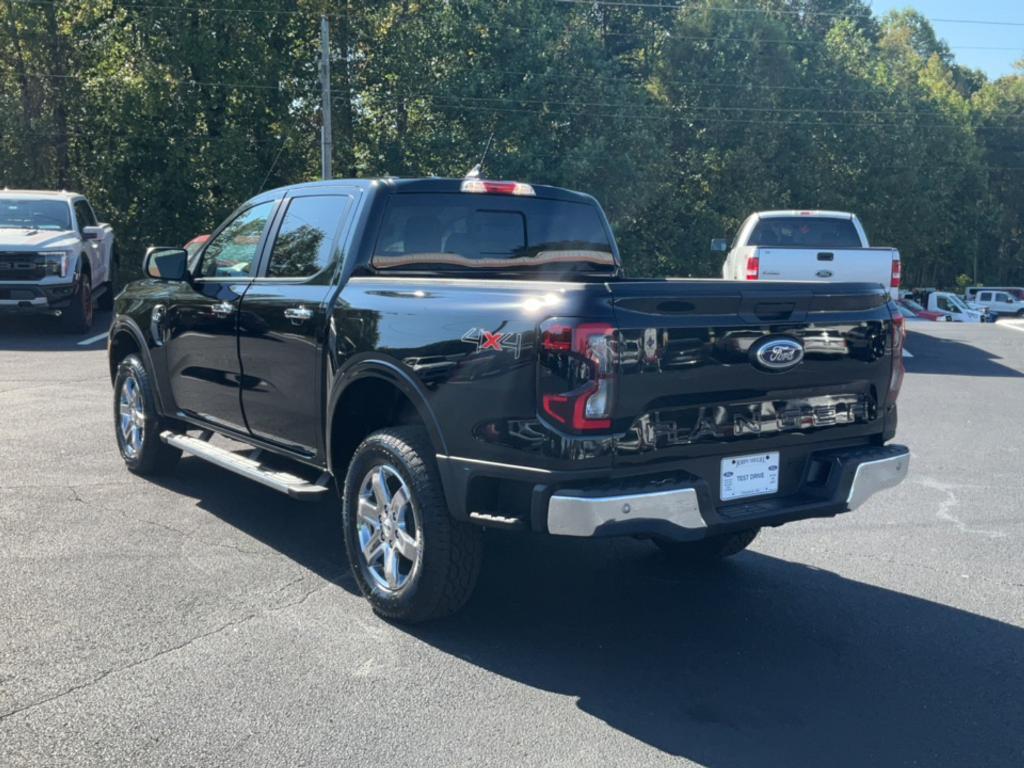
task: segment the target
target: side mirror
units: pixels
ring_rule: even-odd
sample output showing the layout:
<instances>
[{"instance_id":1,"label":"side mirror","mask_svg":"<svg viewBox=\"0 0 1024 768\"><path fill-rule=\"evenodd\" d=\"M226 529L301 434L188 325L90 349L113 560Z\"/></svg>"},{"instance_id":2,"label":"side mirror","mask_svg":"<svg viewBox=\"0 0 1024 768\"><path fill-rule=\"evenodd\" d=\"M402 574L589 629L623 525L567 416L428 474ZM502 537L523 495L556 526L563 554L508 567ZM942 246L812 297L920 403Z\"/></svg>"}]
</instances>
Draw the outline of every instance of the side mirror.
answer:
<instances>
[{"instance_id":1,"label":"side mirror","mask_svg":"<svg viewBox=\"0 0 1024 768\"><path fill-rule=\"evenodd\" d=\"M726 239L713 239L711 242L711 252L716 253L726 253L728 250L728 243Z\"/></svg>"},{"instance_id":2,"label":"side mirror","mask_svg":"<svg viewBox=\"0 0 1024 768\"><path fill-rule=\"evenodd\" d=\"M188 253L182 248L152 247L146 250L143 266L143 271L146 276L151 278L168 281L185 281L188 276Z\"/></svg>"},{"instance_id":3,"label":"side mirror","mask_svg":"<svg viewBox=\"0 0 1024 768\"><path fill-rule=\"evenodd\" d=\"M100 238L102 230L100 226L87 226L82 228L81 233L82 240L95 240Z\"/></svg>"}]
</instances>

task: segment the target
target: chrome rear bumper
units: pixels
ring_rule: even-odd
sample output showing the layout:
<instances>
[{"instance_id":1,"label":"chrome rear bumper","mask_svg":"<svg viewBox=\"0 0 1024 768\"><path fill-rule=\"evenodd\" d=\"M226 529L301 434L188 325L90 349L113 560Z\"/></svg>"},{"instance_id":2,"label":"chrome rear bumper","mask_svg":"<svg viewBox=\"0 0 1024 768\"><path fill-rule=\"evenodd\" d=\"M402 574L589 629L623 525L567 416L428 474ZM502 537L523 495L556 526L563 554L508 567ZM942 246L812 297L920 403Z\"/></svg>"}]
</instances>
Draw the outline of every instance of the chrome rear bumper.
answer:
<instances>
[{"instance_id":1,"label":"chrome rear bumper","mask_svg":"<svg viewBox=\"0 0 1024 768\"><path fill-rule=\"evenodd\" d=\"M547 510L548 533L565 536L588 537L611 535L646 535L676 538L700 538L725 530L766 525L777 525L794 520L830 516L857 508L877 492L893 487L904 480L909 470L910 452L903 446L890 446L883 448L859 449L848 454L832 453L820 459L835 464L836 477L819 487L808 487L792 497L781 497L749 502L744 510L731 515L709 506L710 496L706 484L697 482L690 487L654 488L648 491L607 493L596 491L564 490L551 495Z\"/></svg>"},{"instance_id":2,"label":"chrome rear bumper","mask_svg":"<svg viewBox=\"0 0 1024 768\"><path fill-rule=\"evenodd\" d=\"M857 466L847 499L847 507L851 510L856 509L876 493L899 484L905 479L909 470L910 456L909 451L905 454L861 463Z\"/></svg>"}]
</instances>

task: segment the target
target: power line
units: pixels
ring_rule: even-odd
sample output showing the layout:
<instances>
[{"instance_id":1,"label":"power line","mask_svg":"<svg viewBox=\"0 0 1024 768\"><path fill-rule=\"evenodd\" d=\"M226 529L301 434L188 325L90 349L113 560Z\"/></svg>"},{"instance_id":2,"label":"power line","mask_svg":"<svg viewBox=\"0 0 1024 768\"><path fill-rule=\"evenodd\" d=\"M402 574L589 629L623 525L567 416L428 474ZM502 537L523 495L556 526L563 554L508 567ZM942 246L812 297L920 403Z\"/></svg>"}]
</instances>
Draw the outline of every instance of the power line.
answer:
<instances>
[{"instance_id":1,"label":"power line","mask_svg":"<svg viewBox=\"0 0 1024 768\"><path fill-rule=\"evenodd\" d=\"M865 19L874 18L874 14L855 14L837 11L822 11L791 9L737 8L716 7L702 8L695 8L678 3L660 2L644 2L640 0L555 0L559 3L577 5L643 8L674 11L683 10L694 10L704 13L739 13L773 15L817 16L829 18L840 18ZM927 17L929 21L945 23L992 25L1001 26L1024 26L1024 22L953 18Z\"/></svg>"},{"instance_id":2,"label":"power line","mask_svg":"<svg viewBox=\"0 0 1024 768\"><path fill-rule=\"evenodd\" d=\"M144 3L119 2L115 1L112 6L112 10L160 10L189 13L196 13L207 12L214 13L247 14L269 16L283 15L308 16L312 18L318 18L321 14L312 11L300 9L285 9L279 8L273 9L249 7L236 8L220 6L202 6L168 5ZM61 7L69 4L61 0L9 0L16 4L28 5ZM347 14L343 10L326 14L333 17Z\"/></svg>"},{"instance_id":3,"label":"power line","mask_svg":"<svg viewBox=\"0 0 1024 768\"><path fill-rule=\"evenodd\" d=\"M863 115L898 114L909 118L932 117L941 117L943 113L909 111L898 107L861 109L775 106L691 105L646 104L625 102L593 102L573 100L522 98L506 96L477 96L448 93L408 92L402 95L411 99L453 98L461 101L509 103L519 105L534 104L542 108L552 106L587 107L599 109L626 109L635 114L643 112L735 112L828 114L839 115L858 114ZM1015 114L1002 117L1024 117L1024 115Z\"/></svg>"},{"instance_id":4,"label":"power line","mask_svg":"<svg viewBox=\"0 0 1024 768\"><path fill-rule=\"evenodd\" d=\"M600 30L593 30L605 36L624 38L645 38L653 32L659 31L663 33L665 39L673 41L757 43L787 45L797 47L823 48L829 46L826 41L790 39L776 39L755 37L711 36L695 36L677 35L670 28L645 32L624 32ZM945 44L945 47L954 50L1024 51L1024 46L989 46L955 45ZM880 47L880 43L876 41L870 43L875 48ZM515 28L524 31L531 28Z\"/></svg>"},{"instance_id":5,"label":"power line","mask_svg":"<svg viewBox=\"0 0 1024 768\"><path fill-rule=\"evenodd\" d=\"M919 124L911 122L888 122L866 121L857 122L839 121L799 121L795 120L775 121L760 119L725 118L719 117L691 117L679 114L673 115L645 115L637 112L627 113L605 113L564 109L555 110L493 107L461 103L450 104L440 103L432 97L424 96L435 107L452 109L531 114L560 114L570 116L583 116L594 119L613 119L659 121L666 122L698 122L710 124L719 123L756 124L768 127L803 126L840 127L900 127L914 129L929 129L960 130L963 126L951 124ZM976 126L972 130L1006 130L1019 131L1022 127L1012 126Z\"/></svg>"}]
</instances>

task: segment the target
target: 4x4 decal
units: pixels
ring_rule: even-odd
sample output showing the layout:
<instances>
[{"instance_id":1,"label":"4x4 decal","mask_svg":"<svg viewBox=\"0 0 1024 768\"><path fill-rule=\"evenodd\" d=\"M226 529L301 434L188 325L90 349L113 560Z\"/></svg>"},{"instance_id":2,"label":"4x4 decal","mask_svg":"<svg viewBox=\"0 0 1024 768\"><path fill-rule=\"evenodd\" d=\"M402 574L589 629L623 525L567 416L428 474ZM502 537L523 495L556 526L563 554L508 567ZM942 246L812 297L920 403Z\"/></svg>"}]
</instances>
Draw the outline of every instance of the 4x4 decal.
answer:
<instances>
[{"instance_id":1,"label":"4x4 decal","mask_svg":"<svg viewBox=\"0 0 1024 768\"><path fill-rule=\"evenodd\" d=\"M513 352L515 359L520 357L522 349L522 334L517 332L491 332L478 328L472 328L461 337L461 341L476 345L477 351L483 351L487 350Z\"/></svg>"}]
</instances>

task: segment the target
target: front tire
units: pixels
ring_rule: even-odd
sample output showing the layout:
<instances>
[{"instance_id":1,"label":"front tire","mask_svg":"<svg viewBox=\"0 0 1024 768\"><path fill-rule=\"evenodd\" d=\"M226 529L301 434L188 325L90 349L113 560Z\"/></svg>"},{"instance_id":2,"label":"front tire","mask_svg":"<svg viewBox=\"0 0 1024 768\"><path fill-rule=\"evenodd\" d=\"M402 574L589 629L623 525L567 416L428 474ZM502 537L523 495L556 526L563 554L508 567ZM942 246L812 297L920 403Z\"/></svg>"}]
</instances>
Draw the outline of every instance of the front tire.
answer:
<instances>
[{"instance_id":1,"label":"front tire","mask_svg":"<svg viewBox=\"0 0 1024 768\"><path fill-rule=\"evenodd\" d=\"M135 474L144 475L162 474L173 469L180 458L181 451L163 442L160 438L162 422L156 409L155 393L151 378L142 361L137 355L129 355L119 365L114 386L114 420L118 447L127 468Z\"/></svg>"},{"instance_id":2,"label":"front tire","mask_svg":"<svg viewBox=\"0 0 1024 768\"><path fill-rule=\"evenodd\" d=\"M65 332L73 334L84 334L92 327L94 314L92 293L91 278L89 274L83 271L79 273L76 289L72 297L71 305L61 313L61 326Z\"/></svg>"},{"instance_id":3,"label":"front tire","mask_svg":"<svg viewBox=\"0 0 1024 768\"><path fill-rule=\"evenodd\" d=\"M343 525L346 549L356 583L377 614L388 619L412 623L435 619L457 612L472 594L479 572L482 555L481 529L453 519L448 511L429 439L420 427L406 426L383 429L370 435L356 449L346 475L343 492Z\"/></svg>"},{"instance_id":4,"label":"front tire","mask_svg":"<svg viewBox=\"0 0 1024 768\"><path fill-rule=\"evenodd\" d=\"M707 566L715 564L744 550L754 541L760 531L759 527L733 533L715 535L705 539L689 542L680 542L656 539L655 543L671 558L683 564L697 566Z\"/></svg>"}]
</instances>

